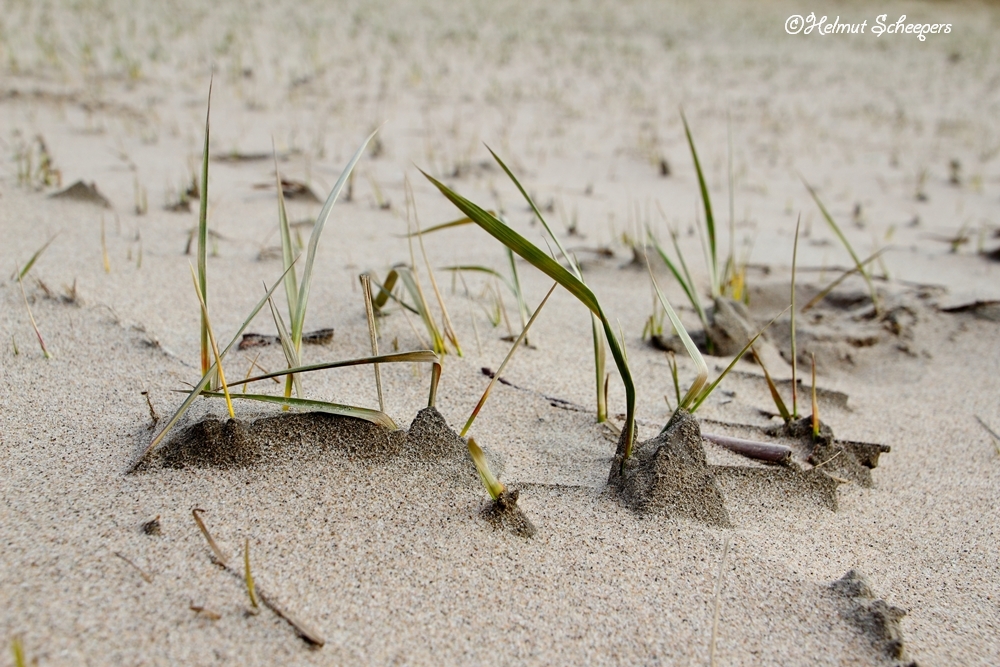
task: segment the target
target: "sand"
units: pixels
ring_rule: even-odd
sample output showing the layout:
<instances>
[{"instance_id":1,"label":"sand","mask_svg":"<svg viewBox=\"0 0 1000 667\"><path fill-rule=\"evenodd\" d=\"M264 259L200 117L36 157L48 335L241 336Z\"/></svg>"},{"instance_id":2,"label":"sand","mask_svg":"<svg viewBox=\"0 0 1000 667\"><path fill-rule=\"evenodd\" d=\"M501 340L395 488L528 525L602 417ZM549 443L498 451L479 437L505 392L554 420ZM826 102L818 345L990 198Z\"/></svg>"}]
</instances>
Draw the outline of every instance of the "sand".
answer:
<instances>
[{"instance_id":1,"label":"sand","mask_svg":"<svg viewBox=\"0 0 1000 667\"><path fill-rule=\"evenodd\" d=\"M443 3L109 3L7 3L0 14L0 231L0 664L13 664L10 646L19 637L29 664L521 664L990 665L1000 661L1000 454L978 418L1000 431L999 264L985 255L999 247L1000 166L998 9L994 4L845 3L824 12L850 22L907 14L907 22L952 23L950 34L788 36L784 20L809 9L797 4L512 3L448 6ZM214 328L226 342L281 269L271 140L282 176L324 196L364 136L378 127L377 143L359 163L350 201L339 201L320 244L306 330L334 329L333 341L302 348L307 363L369 355L368 328L357 276L407 262L406 179L423 227L459 217L414 167L435 175L542 245L539 226L481 142L498 151L536 198L624 337L637 390L639 439L653 438L670 418L673 389L666 357L640 336L652 305L648 277L622 236L676 227L700 291L709 291L696 225L703 214L678 108L688 117L719 219L720 255L748 253L749 315L760 327L787 307L794 227L800 213L799 304L853 263L801 183L812 184L861 256L887 247L874 271L887 316L872 319L864 282L855 276L799 321L799 351L816 353L821 417L840 439L888 446L869 478L823 468L843 480L831 495L786 467L777 469L702 441L726 522L670 511L671 503L638 506L607 485L616 436L596 421L588 312L563 290L554 294L471 430L538 533L527 539L482 516L489 498L467 461L446 446L423 458L407 453L404 437L358 426L273 428L255 456L125 469L155 433L145 392L163 423L198 379L198 308L184 251L199 203L182 201L200 162L209 76L213 69L210 216L209 300ZM436 408L458 431L509 348L507 326L492 327L486 277L467 273L466 284L436 273L464 352L446 356ZM702 432L790 444L766 433L774 407L758 366L743 360L695 415ZM191 514L195 507L237 571L248 539L257 586L326 641L315 649L267 608L254 616L243 583L218 567ZM432 265L478 264L508 272L503 250L477 228L463 227L426 237ZM405 429L427 403L428 368L398 363L381 367L388 414ZM302 380L309 398L378 406L370 367L313 373ZM380 349L422 349L424 332L397 311L382 322ZM253 360L272 371L285 363L274 345L231 352L226 376L241 379ZM42 358L13 272L54 236L22 284L52 358ZM776 380L789 379L787 313L768 331ZM699 320L664 266L653 258L656 277L691 329ZM552 283L526 263L518 262L527 302L536 305ZM91 183L108 203L53 197L57 184ZM621 427L625 390L614 372L608 385L611 423ZM185 427L208 415L225 420L225 403L205 398L185 418ZM321 205L304 196L288 202L291 221L314 219ZM728 151L731 127L735 239L728 237ZM276 409L237 401L241 420L274 417ZM33 146L31 184L18 181L24 147ZM682 387L694 378L694 364L678 355ZM40 172L37 136L42 136L53 167ZM260 316L249 331L273 336L271 319ZM519 322L510 293L503 293L514 334ZM731 358L708 358L714 376Z\"/></svg>"}]
</instances>

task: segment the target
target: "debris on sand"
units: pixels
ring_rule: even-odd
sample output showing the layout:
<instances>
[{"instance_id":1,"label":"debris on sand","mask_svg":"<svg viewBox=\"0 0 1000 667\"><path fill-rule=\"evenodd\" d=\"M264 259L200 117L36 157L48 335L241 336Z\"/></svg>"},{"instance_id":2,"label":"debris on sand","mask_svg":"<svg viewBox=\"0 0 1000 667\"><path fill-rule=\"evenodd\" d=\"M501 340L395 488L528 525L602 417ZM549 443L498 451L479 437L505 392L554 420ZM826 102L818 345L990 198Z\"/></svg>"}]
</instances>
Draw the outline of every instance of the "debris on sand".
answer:
<instances>
[{"instance_id":1,"label":"debris on sand","mask_svg":"<svg viewBox=\"0 0 1000 667\"><path fill-rule=\"evenodd\" d=\"M891 660L893 665L912 667L916 667L916 663L907 661L900 620L907 614L906 610L890 605L881 599L877 599L865 575L856 569L851 569L841 578L830 585L831 590L847 599L848 607L844 614L846 618L868 636L877 650Z\"/></svg>"},{"instance_id":2,"label":"debris on sand","mask_svg":"<svg viewBox=\"0 0 1000 667\"><path fill-rule=\"evenodd\" d=\"M68 187L64 189L49 195L49 198L56 199L64 199L92 203L108 209L112 208L110 202L98 190L95 183L89 183L79 180Z\"/></svg>"}]
</instances>

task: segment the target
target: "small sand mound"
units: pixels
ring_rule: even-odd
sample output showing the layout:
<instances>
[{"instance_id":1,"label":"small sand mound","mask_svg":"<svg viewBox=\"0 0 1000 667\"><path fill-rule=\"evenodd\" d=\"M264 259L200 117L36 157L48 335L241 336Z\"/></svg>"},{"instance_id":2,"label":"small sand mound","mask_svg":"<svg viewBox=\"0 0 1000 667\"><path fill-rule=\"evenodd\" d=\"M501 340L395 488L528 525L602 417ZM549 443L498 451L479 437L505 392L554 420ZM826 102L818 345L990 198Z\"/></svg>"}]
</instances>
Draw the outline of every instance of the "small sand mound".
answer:
<instances>
[{"instance_id":1,"label":"small sand mound","mask_svg":"<svg viewBox=\"0 0 1000 667\"><path fill-rule=\"evenodd\" d=\"M64 189L49 195L50 198L57 199L64 199L92 203L100 206L104 208L111 208L111 204L97 188L95 183L87 183L81 180L76 182Z\"/></svg>"},{"instance_id":2,"label":"small sand mound","mask_svg":"<svg viewBox=\"0 0 1000 667\"><path fill-rule=\"evenodd\" d=\"M891 447L880 444L836 440L832 429L820 420L820 434L814 438L812 431L811 415L767 430L768 435L789 437L806 443L808 450L807 462L822 469L824 473L839 478L848 480L867 488L874 486L871 470L877 467L880 454L891 452Z\"/></svg>"},{"instance_id":3,"label":"small sand mound","mask_svg":"<svg viewBox=\"0 0 1000 667\"><path fill-rule=\"evenodd\" d=\"M830 585L831 589L848 600L849 605L844 616L858 627L870 639L877 650L891 660L892 664L916 667L916 662L907 662L900 620L907 614L906 610L890 605L881 599L877 599L865 575L858 570L852 569L841 578Z\"/></svg>"},{"instance_id":4,"label":"small sand mound","mask_svg":"<svg viewBox=\"0 0 1000 667\"><path fill-rule=\"evenodd\" d=\"M489 522L494 528L506 531L518 536L528 538L532 537L536 534L537 529L517 505L519 494L518 489L505 489L496 500L490 500L481 511L481 516Z\"/></svg>"},{"instance_id":5,"label":"small sand mound","mask_svg":"<svg viewBox=\"0 0 1000 667\"><path fill-rule=\"evenodd\" d=\"M638 510L691 518L707 524L728 528L731 524L722 496L711 468L707 463L698 422L686 411L679 411L661 434L650 440L638 444L623 469L617 461L612 466L609 483L620 490L628 503Z\"/></svg>"}]
</instances>

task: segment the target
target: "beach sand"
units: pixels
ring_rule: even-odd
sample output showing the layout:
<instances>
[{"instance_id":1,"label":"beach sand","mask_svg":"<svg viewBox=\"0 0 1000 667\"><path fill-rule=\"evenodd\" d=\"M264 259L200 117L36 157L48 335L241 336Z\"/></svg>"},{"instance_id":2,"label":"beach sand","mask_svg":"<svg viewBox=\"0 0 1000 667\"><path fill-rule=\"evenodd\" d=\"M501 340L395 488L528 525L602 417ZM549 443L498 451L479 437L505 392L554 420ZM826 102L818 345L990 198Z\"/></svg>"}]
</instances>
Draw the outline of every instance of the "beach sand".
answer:
<instances>
[{"instance_id":1,"label":"beach sand","mask_svg":"<svg viewBox=\"0 0 1000 667\"><path fill-rule=\"evenodd\" d=\"M994 3L842 3L824 12L830 19L952 24L948 35L788 35L784 20L809 8L785 2L715 5L599 2L513 3L126 3L4 3L0 28L0 231L0 665L12 664L15 640L31 664L450 664L987 665L1000 663L1000 446L976 418L1000 432L1000 263L988 256L1000 246L1000 62L996 47L1000 10ZM319 243L305 330L335 329L331 343L302 347L304 364L371 354L359 273L383 279L394 264L409 263L407 180L422 228L462 216L416 169L422 169L503 218L544 250L543 230L482 143L501 155L537 202L622 336L636 388L639 441L657 436L676 404L667 355L642 338L653 304L648 274L630 247L651 227L664 243L673 228L704 300L710 284L698 231L705 218L679 109L689 121L715 209L720 257L745 257L750 316L777 351L768 369L778 381L791 377L787 312L795 222L801 217L797 278L799 306L854 263L824 219L803 182L813 187L861 257L885 249L871 269L883 309L875 316L865 282L855 275L797 321L800 358L816 353L820 415L840 440L887 445L866 486L838 459L823 463L823 485L807 481L809 445L763 433L779 422L759 365L743 359L695 414L701 431L794 445L798 464L775 468L701 441L726 521L637 505L607 483L626 406L623 384L608 356L610 427L597 423L589 311L564 290L556 290L470 430L538 533L528 539L497 528L480 515L489 498L457 441L437 459L405 436L336 417L278 426L236 465L164 465L164 447L137 473L126 470L199 379L199 310L185 249L198 220L198 198L184 212L169 211L199 172L212 71L208 300L214 330L224 345L281 270L272 144L282 177L308 184L322 201L365 136L378 128ZM446 355L435 406L458 432L520 329L515 298L501 283L474 271L457 280L443 266L479 265L510 273L503 247L469 224L425 236L425 246L463 351ZM426 404L431 373L425 364L381 365L387 414L405 430ZM301 381L308 398L378 407L372 368L365 366L307 374ZM254 614L242 579L219 567L191 514L195 507L238 575L248 540L254 580L264 593L326 641L317 649L268 608ZM426 349L426 329L397 308L380 322L380 351ZM224 370L235 391L254 360L269 371L286 365L279 345L230 352ZM701 325L677 282L648 247L657 280L692 331ZM516 266L531 310L552 282L520 259ZM52 238L21 284L52 359L42 356L14 273ZM95 184L109 205L49 196L80 180ZM201 397L173 434L209 415L226 418L225 402ZM291 221L314 221L322 202L294 198L287 203ZM235 401L242 421L282 415L274 406ZM800 413L810 414L809 366L800 364ZM696 375L690 358L677 354L682 390ZM502 295L510 325L492 323L496 292ZM853 569L865 573L867 585L832 585ZM248 331L275 334L266 311ZM732 357L707 357L713 379ZM54 170L45 173L36 136L42 138ZM425 290L432 293L418 245L416 262Z\"/></svg>"}]
</instances>

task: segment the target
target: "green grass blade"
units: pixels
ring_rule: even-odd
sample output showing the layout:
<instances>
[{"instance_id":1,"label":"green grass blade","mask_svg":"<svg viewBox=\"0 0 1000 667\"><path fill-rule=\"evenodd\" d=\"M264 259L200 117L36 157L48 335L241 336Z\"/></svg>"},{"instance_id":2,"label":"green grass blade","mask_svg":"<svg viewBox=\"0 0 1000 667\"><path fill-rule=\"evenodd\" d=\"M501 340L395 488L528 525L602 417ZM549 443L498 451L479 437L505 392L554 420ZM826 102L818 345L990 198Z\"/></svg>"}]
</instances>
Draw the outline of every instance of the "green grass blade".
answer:
<instances>
[{"instance_id":1,"label":"green grass blade","mask_svg":"<svg viewBox=\"0 0 1000 667\"><path fill-rule=\"evenodd\" d=\"M489 151L495 160L513 182L527 202L540 222L550 238L559 250L565 262L570 267L577 278L582 280L579 270L545 220L537 206L511 171L495 152L488 146L486 146Z\"/></svg>"},{"instance_id":2,"label":"green grass blade","mask_svg":"<svg viewBox=\"0 0 1000 667\"><path fill-rule=\"evenodd\" d=\"M275 325L279 335L279 340L289 368L292 368L301 366L300 358L285 324L282 317L273 303L273 299L269 299L268 302ZM303 394L299 377L298 375L291 373L288 376L290 383L294 388L296 395L301 398ZM286 386L285 396L290 396L289 386Z\"/></svg>"},{"instance_id":3,"label":"green grass blade","mask_svg":"<svg viewBox=\"0 0 1000 667\"><path fill-rule=\"evenodd\" d=\"M429 350L417 350L376 356L334 361L295 367L272 372L249 378L243 381L243 384L251 383L292 374L306 373L315 371L371 364L412 362L417 363L431 363L439 366L441 362L439 354Z\"/></svg>"},{"instance_id":4,"label":"green grass blade","mask_svg":"<svg viewBox=\"0 0 1000 667\"><path fill-rule=\"evenodd\" d=\"M660 289L647 262L647 268L655 291L658 298L687 352L696 365L697 375L695 380L684 397L679 401L678 409L686 409L697 397L707 381L708 373L708 368L703 356L691 338L676 312Z\"/></svg>"},{"instance_id":5,"label":"green grass blade","mask_svg":"<svg viewBox=\"0 0 1000 667\"><path fill-rule=\"evenodd\" d=\"M459 435L465 437L489 396L493 388L507 365L521 344L526 338L528 331L549 298L559 284L554 283L526 324L498 369L493 375L489 384L471 414Z\"/></svg>"},{"instance_id":6,"label":"green grass blade","mask_svg":"<svg viewBox=\"0 0 1000 667\"><path fill-rule=\"evenodd\" d=\"M467 444L469 452L484 485L491 498L495 501L502 494L505 489L504 485L497 479L490 469L486 461L484 453L472 437L470 437Z\"/></svg>"},{"instance_id":7,"label":"green grass blade","mask_svg":"<svg viewBox=\"0 0 1000 667\"><path fill-rule=\"evenodd\" d=\"M718 385L757 340L771 325L779 317L784 314L784 310L773 319L750 340L746 344L725 369L708 387L704 388L691 407L689 411L692 413L705 401Z\"/></svg>"},{"instance_id":8,"label":"green grass blade","mask_svg":"<svg viewBox=\"0 0 1000 667\"><path fill-rule=\"evenodd\" d=\"M26 276L38 259L54 240L58 235L58 233L54 235L36 251L25 265L18 273L17 269L11 279L22 280Z\"/></svg>"},{"instance_id":9,"label":"green grass blade","mask_svg":"<svg viewBox=\"0 0 1000 667\"><path fill-rule=\"evenodd\" d=\"M204 317L208 331L211 348L214 354L215 358L216 375L223 390L226 401L229 414L231 419L236 419L231 401L228 386L225 379L221 356L213 330L211 326L207 305L203 299L199 290L196 275L193 267L189 265L194 286L200 303L201 311Z\"/></svg>"},{"instance_id":10,"label":"green grass blade","mask_svg":"<svg viewBox=\"0 0 1000 667\"><path fill-rule=\"evenodd\" d=\"M282 251L283 269L288 269L294 261L294 250L287 216L284 196L277 164L276 152L274 156L275 177L278 202L278 220ZM289 317L293 317L297 310L298 288L296 275L293 270L285 274L284 284Z\"/></svg>"},{"instance_id":11,"label":"green grass blade","mask_svg":"<svg viewBox=\"0 0 1000 667\"><path fill-rule=\"evenodd\" d=\"M857 271L861 273L869 288L870 294L876 313L880 313L880 307L877 294L869 273L864 267L865 263L861 262L846 237L843 233L819 198L814 188L803 179L803 183L807 189L820 210L823 217L827 223L837 236L854 261Z\"/></svg>"},{"instance_id":12,"label":"green grass blade","mask_svg":"<svg viewBox=\"0 0 1000 667\"><path fill-rule=\"evenodd\" d=\"M442 354L446 352L444 339L433 318L420 285L410 267L400 266L395 269L414 302L415 307L431 337L431 345L435 352Z\"/></svg>"},{"instance_id":13,"label":"green grass blade","mask_svg":"<svg viewBox=\"0 0 1000 667\"><path fill-rule=\"evenodd\" d=\"M451 202L485 231L566 289L600 319L610 348L626 389L626 422L619 445L624 462L630 455L635 436L635 387L626 359L610 327L609 322L593 292L576 276L572 274L559 263L487 211L453 191L424 172L425 177Z\"/></svg>"},{"instance_id":14,"label":"green grass blade","mask_svg":"<svg viewBox=\"0 0 1000 667\"><path fill-rule=\"evenodd\" d=\"M151 452L160 444L167 434L186 412L198 396L209 384L215 373L216 366L214 363L207 371L182 404L154 438L133 459L125 470L130 472ZM237 342L249 324L263 307L274 292L282 282L283 276L269 289L244 321L229 344L221 353L220 357L224 358L229 351Z\"/></svg>"},{"instance_id":15,"label":"green grass blade","mask_svg":"<svg viewBox=\"0 0 1000 667\"><path fill-rule=\"evenodd\" d=\"M792 416L782 398L765 365L753 347L751 347L751 352L755 360L763 371L766 382L771 394L772 399L786 425L790 420Z\"/></svg>"},{"instance_id":16,"label":"green grass blade","mask_svg":"<svg viewBox=\"0 0 1000 667\"><path fill-rule=\"evenodd\" d=\"M695 287L687 271L686 266L683 267L687 278L683 277L677 267L671 260L656 238L648 228L647 234L656 251L675 278L696 311L707 332L707 316L701 303ZM671 237L674 241L674 246L677 251L681 262L683 262L683 257L680 253L676 240L672 232Z\"/></svg>"},{"instance_id":17,"label":"green grass blade","mask_svg":"<svg viewBox=\"0 0 1000 667\"><path fill-rule=\"evenodd\" d=\"M213 80L210 81L206 114L205 133L202 161L197 254L198 286L201 298L207 305L207 257L208 235L208 178L209 164L210 110ZM209 340L206 316L202 312L201 323L201 370L203 374L207 372L210 364Z\"/></svg>"},{"instance_id":18,"label":"green grass blade","mask_svg":"<svg viewBox=\"0 0 1000 667\"><path fill-rule=\"evenodd\" d=\"M606 357L604 335L599 318L591 312L592 334L595 362L595 370L597 393L597 423L607 422L607 381L605 377Z\"/></svg>"},{"instance_id":19,"label":"green grass blade","mask_svg":"<svg viewBox=\"0 0 1000 667\"><path fill-rule=\"evenodd\" d=\"M234 393L230 395L234 399L243 399L276 404L284 406L301 408L309 411L326 413L365 420L382 426L391 430L398 430L398 425L386 414L378 410L328 402L264 394L252 394ZM222 397L222 393L203 391L202 395L215 398Z\"/></svg>"},{"instance_id":20,"label":"green grass blade","mask_svg":"<svg viewBox=\"0 0 1000 667\"><path fill-rule=\"evenodd\" d=\"M355 166L362 156L371 139L375 136L376 130L367 137L352 157L336 182L314 224L308 245L306 259L299 288L299 293L296 303L296 310L292 318L292 326L291 335L297 349L300 344L304 323L313 270L319 239L332 211L334 205Z\"/></svg>"},{"instance_id":21,"label":"green grass blade","mask_svg":"<svg viewBox=\"0 0 1000 667\"><path fill-rule=\"evenodd\" d=\"M687 139L691 152L698 179L700 192L705 212L705 225L708 238L710 257L710 272L712 284L712 298L719 296L719 284L717 266L717 254L715 224L709 194L691 133L685 116L682 110L681 115Z\"/></svg>"}]
</instances>

